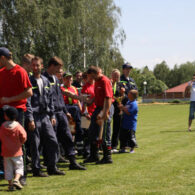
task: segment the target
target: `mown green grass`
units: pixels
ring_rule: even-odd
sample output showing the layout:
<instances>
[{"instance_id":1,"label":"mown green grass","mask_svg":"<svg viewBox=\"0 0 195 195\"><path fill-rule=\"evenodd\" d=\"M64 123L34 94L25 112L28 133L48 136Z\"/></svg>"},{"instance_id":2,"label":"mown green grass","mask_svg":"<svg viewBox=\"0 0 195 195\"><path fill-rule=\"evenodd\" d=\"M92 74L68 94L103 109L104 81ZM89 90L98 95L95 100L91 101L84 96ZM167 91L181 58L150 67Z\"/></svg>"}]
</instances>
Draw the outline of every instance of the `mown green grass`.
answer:
<instances>
[{"instance_id":1,"label":"mown green grass","mask_svg":"<svg viewBox=\"0 0 195 195\"><path fill-rule=\"evenodd\" d=\"M163 194L178 195L182 194L187 195L195 194L195 129L191 132L187 132L188 105L139 105L139 113L137 137L139 147L134 154L117 154L113 155L114 164L110 165L95 165L93 164L87 165L88 171L69 171L67 165L61 168L66 171L66 176L51 176L47 178L38 178L28 177L28 185L21 192L6 192L7 188L6 181L0 181L0 194L19 194L30 195L32 194L41 195L88 194L141 194Z\"/></svg>"}]
</instances>

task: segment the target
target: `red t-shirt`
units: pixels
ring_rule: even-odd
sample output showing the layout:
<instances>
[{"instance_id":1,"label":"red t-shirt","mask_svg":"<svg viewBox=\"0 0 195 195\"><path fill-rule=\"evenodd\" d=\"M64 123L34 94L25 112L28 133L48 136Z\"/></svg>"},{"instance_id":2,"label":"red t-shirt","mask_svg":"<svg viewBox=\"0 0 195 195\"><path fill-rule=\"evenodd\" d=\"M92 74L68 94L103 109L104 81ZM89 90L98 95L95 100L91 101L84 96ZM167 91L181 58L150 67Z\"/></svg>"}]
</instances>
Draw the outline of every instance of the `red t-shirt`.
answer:
<instances>
[{"instance_id":1,"label":"red t-shirt","mask_svg":"<svg viewBox=\"0 0 195 195\"><path fill-rule=\"evenodd\" d=\"M78 100L74 99L71 98L64 95L63 96L65 104L77 104L78 102ZM61 89L63 91L69 91L77 95L78 95L78 91L75 87L71 85L71 86L67 88L62 86Z\"/></svg>"},{"instance_id":2,"label":"red t-shirt","mask_svg":"<svg viewBox=\"0 0 195 195\"><path fill-rule=\"evenodd\" d=\"M112 98L113 96L113 94L111 82L107 77L103 75L102 77L95 82L95 103L97 107L103 107L104 103L104 98L109 97L107 98Z\"/></svg>"},{"instance_id":3,"label":"red t-shirt","mask_svg":"<svg viewBox=\"0 0 195 195\"><path fill-rule=\"evenodd\" d=\"M0 98L5 97L9 97L16 96L23 92L27 88L32 87L32 86L27 73L21 66L17 65L15 65L12 69L8 70L4 67L5 68L0 69ZM26 107L27 99L23 99L15 102L9 103L10 106L12 106L16 108L20 108L26 111ZM0 108L3 107L2 103L1 105L0 103Z\"/></svg>"},{"instance_id":4,"label":"red t-shirt","mask_svg":"<svg viewBox=\"0 0 195 195\"><path fill-rule=\"evenodd\" d=\"M91 96L88 98L93 99L95 97L94 86L95 88L94 84L86 83L82 88L81 93L83 94L87 94ZM90 116L91 116L94 111L96 107L95 103L92 103L91 105L86 108L88 108L88 112Z\"/></svg>"}]
</instances>

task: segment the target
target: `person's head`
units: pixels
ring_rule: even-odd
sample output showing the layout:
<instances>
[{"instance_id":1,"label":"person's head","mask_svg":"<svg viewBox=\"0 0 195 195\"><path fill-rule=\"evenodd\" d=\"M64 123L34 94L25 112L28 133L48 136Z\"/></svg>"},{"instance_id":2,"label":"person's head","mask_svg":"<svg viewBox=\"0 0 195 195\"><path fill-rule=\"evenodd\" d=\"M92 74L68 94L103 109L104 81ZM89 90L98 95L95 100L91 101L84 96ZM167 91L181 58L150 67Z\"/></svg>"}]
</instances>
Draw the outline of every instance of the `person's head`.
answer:
<instances>
[{"instance_id":1,"label":"person's head","mask_svg":"<svg viewBox=\"0 0 195 195\"><path fill-rule=\"evenodd\" d=\"M82 75L82 81L85 85L87 81L87 72L84 72Z\"/></svg>"},{"instance_id":2,"label":"person's head","mask_svg":"<svg viewBox=\"0 0 195 195\"><path fill-rule=\"evenodd\" d=\"M102 72L100 68L96 66L92 66L88 68L87 73L90 77L91 75L91 78L96 80L100 77Z\"/></svg>"},{"instance_id":3,"label":"person's head","mask_svg":"<svg viewBox=\"0 0 195 195\"><path fill-rule=\"evenodd\" d=\"M4 67L4 65L5 67L7 63L11 60L12 60L12 54L8 49L4 47L0 47L0 68Z\"/></svg>"},{"instance_id":4,"label":"person's head","mask_svg":"<svg viewBox=\"0 0 195 195\"><path fill-rule=\"evenodd\" d=\"M35 56L32 54L26 53L28 54L24 54L24 56L23 56L21 61L21 65L27 72L28 73L32 71L31 67L31 63L33 59Z\"/></svg>"},{"instance_id":5,"label":"person's head","mask_svg":"<svg viewBox=\"0 0 195 195\"><path fill-rule=\"evenodd\" d=\"M17 120L18 116L18 112L17 109L11 106L7 105L6 105L4 106L3 107L4 117L6 121L13 121Z\"/></svg>"},{"instance_id":6,"label":"person's head","mask_svg":"<svg viewBox=\"0 0 195 195\"><path fill-rule=\"evenodd\" d=\"M134 89L133 89L129 91L128 94L128 99L131 101L135 100L136 98L137 100L138 95L138 91Z\"/></svg>"},{"instance_id":7,"label":"person's head","mask_svg":"<svg viewBox=\"0 0 195 195\"><path fill-rule=\"evenodd\" d=\"M63 79L63 75L64 71L63 71L62 67L61 67L56 74L56 77L61 81Z\"/></svg>"},{"instance_id":8,"label":"person's head","mask_svg":"<svg viewBox=\"0 0 195 195\"><path fill-rule=\"evenodd\" d=\"M114 82L118 82L120 79L120 71L118 69L114 69L111 74L112 80Z\"/></svg>"},{"instance_id":9,"label":"person's head","mask_svg":"<svg viewBox=\"0 0 195 195\"><path fill-rule=\"evenodd\" d=\"M49 60L47 70L49 73L49 74L56 75L57 71L58 73L59 71L63 66L63 62L62 59L58 58L60 57L55 56L53 57Z\"/></svg>"},{"instance_id":10,"label":"person's head","mask_svg":"<svg viewBox=\"0 0 195 195\"><path fill-rule=\"evenodd\" d=\"M82 81L82 72L81 71L77 71L75 75L76 79L77 82L81 83Z\"/></svg>"},{"instance_id":11,"label":"person's head","mask_svg":"<svg viewBox=\"0 0 195 195\"><path fill-rule=\"evenodd\" d=\"M35 56L32 60L31 66L32 68L33 73L35 77L38 76L40 76L41 72L43 68L43 59L37 56Z\"/></svg>"},{"instance_id":12,"label":"person's head","mask_svg":"<svg viewBox=\"0 0 195 195\"><path fill-rule=\"evenodd\" d=\"M73 75L71 73L67 72L63 74L63 83L65 87L70 87L73 81Z\"/></svg>"},{"instance_id":13,"label":"person's head","mask_svg":"<svg viewBox=\"0 0 195 195\"><path fill-rule=\"evenodd\" d=\"M128 77L130 73L130 72L132 69L133 68L130 63L126 63L122 65L122 70L125 77Z\"/></svg>"}]
</instances>

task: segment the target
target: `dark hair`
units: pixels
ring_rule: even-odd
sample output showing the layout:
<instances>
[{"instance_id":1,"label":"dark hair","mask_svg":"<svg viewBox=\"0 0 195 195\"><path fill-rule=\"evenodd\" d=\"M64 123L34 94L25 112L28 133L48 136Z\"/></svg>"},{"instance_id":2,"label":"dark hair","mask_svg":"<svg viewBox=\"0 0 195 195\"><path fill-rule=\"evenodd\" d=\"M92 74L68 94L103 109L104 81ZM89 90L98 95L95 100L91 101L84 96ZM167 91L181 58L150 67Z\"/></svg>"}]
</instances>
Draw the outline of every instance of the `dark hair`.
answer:
<instances>
[{"instance_id":1,"label":"dark hair","mask_svg":"<svg viewBox=\"0 0 195 195\"><path fill-rule=\"evenodd\" d=\"M51 58L48 63L48 67L50 67L52 65L56 66L60 65L63 66L63 62L62 59L56 56L55 56Z\"/></svg>"},{"instance_id":2,"label":"dark hair","mask_svg":"<svg viewBox=\"0 0 195 195\"><path fill-rule=\"evenodd\" d=\"M129 92L129 94L130 92L135 100L138 96L138 91L134 89L130 90Z\"/></svg>"},{"instance_id":3,"label":"dark hair","mask_svg":"<svg viewBox=\"0 0 195 195\"><path fill-rule=\"evenodd\" d=\"M91 74L92 73L97 74L101 72L101 69L99 67L95 66L91 66L89 69L88 67L87 74Z\"/></svg>"},{"instance_id":4,"label":"dark hair","mask_svg":"<svg viewBox=\"0 0 195 195\"><path fill-rule=\"evenodd\" d=\"M40 61L41 64L43 64L43 59L41 57L37 56L36 56L31 60L34 61L32 60Z\"/></svg>"},{"instance_id":5,"label":"dark hair","mask_svg":"<svg viewBox=\"0 0 195 195\"><path fill-rule=\"evenodd\" d=\"M87 72L83 72L82 77L83 79L87 79Z\"/></svg>"},{"instance_id":6,"label":"dark hair","mask_svg":"<svg viewBox=\"0 0 195 195\"><path fill-rule=\"evenodd\" d=\"M24 64L22 63L30 64L35 56L32 54L26 53L28 54L24 54L24 56L22 58L21 63Z\"/></svg>"},{"instance_id":7,"label":"dark hair","mask_svg":"<svg viewBox=\"0 0 195 195\"><path fill-rule=\"evenodd\" d=\"M82 71L78 70L75 74L75 76L80 73L82 73Z\"/></svg>"}]
</instances>

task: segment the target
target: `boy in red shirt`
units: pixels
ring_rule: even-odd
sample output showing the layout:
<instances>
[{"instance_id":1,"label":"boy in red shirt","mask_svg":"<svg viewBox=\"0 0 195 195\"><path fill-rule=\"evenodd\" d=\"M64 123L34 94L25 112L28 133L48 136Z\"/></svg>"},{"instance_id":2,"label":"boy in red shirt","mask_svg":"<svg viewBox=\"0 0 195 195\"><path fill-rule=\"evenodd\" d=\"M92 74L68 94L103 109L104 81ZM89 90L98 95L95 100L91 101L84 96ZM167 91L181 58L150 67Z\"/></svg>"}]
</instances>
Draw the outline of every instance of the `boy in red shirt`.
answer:
<instances>
[{"instance_id":1,"label":"boy in red shirt","mask_svg":"<svg viewBox=\"0 0 195 195\"><path fill-rule=\"evenodd\" d=\"M8 180L9 185L8 189L11 191L14 190L14 186L18 189L22 189L23 187L20 183L19 179L23 174L24 171L22 146L26 140L27 135L24 129L16 120L18 116L18 112L16 108L6 105L3 108L4 113L4 117L6 121L1 125L0 130L0 139L2 143L2 148L1 146L2 151L1 155L2 155L4 159L4 163L5 179ZM14 178L13 182L12 183L13 176ZM13 173L15 173L15 177L14 175Z\"/></svg>"}]
</instances>

